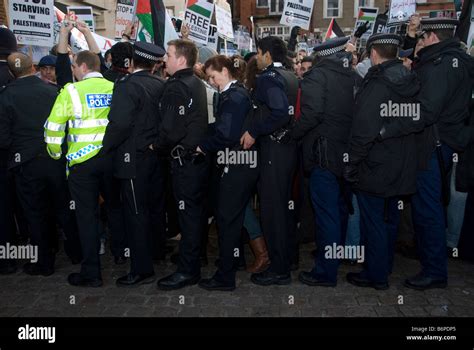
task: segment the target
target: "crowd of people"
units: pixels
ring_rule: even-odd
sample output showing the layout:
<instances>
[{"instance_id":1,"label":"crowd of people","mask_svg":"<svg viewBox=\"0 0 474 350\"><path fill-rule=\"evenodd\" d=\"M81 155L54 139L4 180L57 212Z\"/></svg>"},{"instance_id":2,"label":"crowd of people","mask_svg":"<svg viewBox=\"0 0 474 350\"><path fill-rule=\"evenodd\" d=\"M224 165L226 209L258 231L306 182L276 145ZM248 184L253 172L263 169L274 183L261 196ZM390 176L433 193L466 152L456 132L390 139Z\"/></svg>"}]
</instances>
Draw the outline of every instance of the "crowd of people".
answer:
<instances>
[{"instance_id":1,"label":"crowd of people","mask_svg":"<svg viewBox=\"0 0 474 350\"><path fill-rule=\"evenodd\" d=\"M38 247L38 261L24 264L25 274L47 276L54 274L58 231L63 233L64 249L73 264L80 264L80 271L67 276L71 286L102 287L101 259L108 236L115 264L130 263L130 273L115 280L118 287L128 287L156 282L155 264L165 261L170 252L166 239L179 237L179 252L169 257L177 266L176 272L157 281L160 290L173 290L196 284L207 290L235 290L237 270L248 269L252 283L263 286L291 284L291 272L299 269L299 245L309 237L315 240L314 267L297 275L300 282L309 286L336 287L340 262L358 260L362 271L345 276L352 285L388 290L398 232L404 226L412 226L421 272L405 280L404 285L415 290L447 287L448 247L463 246L472 259L474 195L472 93L474 62L455 35L456 19L420 19L414 15L405 37L395 34L373 34L362 52L357 52L354 37L333 38L317 45L313 51L290 52L286 42L272 35L258 40L256 52L228 57L184 38L168 42L165 48L145 42L131 43L127 34L103 56L86 24L76 22L90 49L73 54L67 42L74 23L63 22L57 46L35 67L30 56L18 51L15 38L7 28L0 29L0 145L0 245L28 243ZM208 233L215 221L220 249L215 274L202 279L201 268L207 264ZM13 259L0 260L0 274L16 273L18 262ZM256 259L252 265L246 266L244 248L247 241Z\"/></svg>"}]
</instances>

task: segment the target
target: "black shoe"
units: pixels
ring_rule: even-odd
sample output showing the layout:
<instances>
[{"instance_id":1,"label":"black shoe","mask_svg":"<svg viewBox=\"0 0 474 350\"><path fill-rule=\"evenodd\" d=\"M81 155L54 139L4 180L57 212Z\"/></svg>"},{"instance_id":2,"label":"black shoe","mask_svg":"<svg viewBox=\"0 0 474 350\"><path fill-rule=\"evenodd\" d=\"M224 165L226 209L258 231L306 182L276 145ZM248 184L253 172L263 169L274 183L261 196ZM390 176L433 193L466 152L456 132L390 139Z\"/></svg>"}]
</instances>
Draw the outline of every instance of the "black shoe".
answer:
<instances>
[{"instance_id":1,"label":"black shoe","mask_svg":"<svg viewBox=\"0 0 474 350\"><path fill-rule=\"evenodd\" d=\"M127 258L123 256L115 256L114 259L114 263L117 265L122 265L126 263L127 262Z\"/></svg>"},{"instance_id":2,"label":"black shoe","mask_svg":"<svg viewBox=\"0 0 474 350\"><path fill-rule=\"evenodd\" d=\"M104 284L103 283L101 279L93 279L85 278L79 273L71 273L68 277L68 283L73 286L90 287L100 287Z\"/></svg>"},{"instance_id":3,"label":"black shoe","mask_svg":"<svg viewBox=\"0 0 474 350\"><path fill-rule=\"evenodd\" d=\"M377 290L385 290L389 289L389 284L387 283L375 283L361 275L361 273L348 273L346 276L347 281L350 283L359 287L371 287Z\"/></svg>"},{"instance_id":4,"label":"black shoe","mask_svg":"<svg viewBox=\"0 0 474 350\"><path fill-rule=\"evenodd\" d=\"M201 278L200 274L195 275L193 276L177 272L164 278L159 280L157 284L158 288L162 290L173 290L180 289L186 286L190 285L194 285L198 283Z\"/></svg>"},{"instance_id":5,"label":"black shoe","mask_svg":"<svg viewBox=\"0 0 474 350\"><path fill-rule=\"evenodd\" d=\"M265 271L260 273L254 274L251 275L251 281L255 284L264 286L273 285L287 285L291 283L291 274L289 273L283 275L279 275L275 273L268 270Z\"/></svg>"},{"instance_id":6,"label":"black shoe","mask_svg":"<svg viewBox=\"0 0 474 350\"><path fill-rule=\"evenodd\" d=\"M245 271L247 266L246 267L246 263L244 259L239 259L235 267L237 271ZM215 267L219 268L220 258L217 258L215 261Z\"/></svg>"},{"instance_id":7,"label":"black shoe","mask_svg":"<svg viewBox=\"0 0 474 350\"><path fill-rule=\"evenodd\" d=\"M153 272L154 273L143 274L133 275L130 273L116 280L116 285L119 287L133 287L145 284L149 284L154 282L155 280L155 273Z\"/></svg>"},{"instance_id":8,"label":"black shoe","mask_svg":"<svg viewBox=\"0 0 474 350\"><path fill-rule=\"evenodd\" d=\"M315 277L311 272L304 272L304 271L299 274L298 278L301 283L311 286L334 287L335 287L337 283Z\"/></svg>"},{"instance_id":9,"label":"black shoe","mask_svg":"<svg viewBox=\"0 0 474 350\"><path fill-rule=\"evenodd\" d=\"M54 269L41 266L35 263L27 263L23 266L23 270L26 274L34 276L40 275L45 276L49 276L53 274L54 274Z\"/></svg>"},{"instance_id":10,"label":"black shoe","mask_svg":"<svg viewBox=\"0 0 474 350\"><path fill-rule=\"evenodd\" d=\"M4 275L11 274L15 273L17 270L16 264L8 261L9 262L4 262L1 264L0 265L0 275Z\"/></svg>"},{"instance_id":11,"label":"black shoe","mask_svg":"<svg viewBox=\"0 0 474 350\"><path fill-rule=\"evenodd\" d=\"M427 289L442 288L447 288L447 279L436 279L429 277L422 275L424 274L419 274L411 278L405 280L404 285L405 287L413 289L422 291Z\"/></svg>"},{"instance_id":12,"label":"black shoe","mask_svg":"<svg viewBox=\"0 0 474 350\"><path fill-rule=\"evenodd\" d=\"M212 279L202 279L199 283L198 285L199 287L209 291L232 291L236 289L235 284L231 284L225 283L219 281L214 278L210 278Z\"/></svg>"}]
</instances>

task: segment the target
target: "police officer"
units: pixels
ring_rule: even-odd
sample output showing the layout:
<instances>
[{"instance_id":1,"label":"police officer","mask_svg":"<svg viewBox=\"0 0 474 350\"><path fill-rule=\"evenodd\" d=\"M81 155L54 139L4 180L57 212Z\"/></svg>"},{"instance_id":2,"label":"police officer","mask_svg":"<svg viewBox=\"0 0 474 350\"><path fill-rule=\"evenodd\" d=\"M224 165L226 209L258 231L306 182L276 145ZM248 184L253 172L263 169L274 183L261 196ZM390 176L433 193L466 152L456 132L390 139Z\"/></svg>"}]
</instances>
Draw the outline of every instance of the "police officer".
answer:
<instances>
[{"instance_id":1,"label":"police officer","mask_svg":"<svg viewBox=\"0 0 474 350\"><path fill-rule=\"evenodd\" d=\"M115 85L109 117L109 121L103 143L103 153L114 152L114 175L121 180L121 188L131 261L131 270L129 274L120 278L116 282L118 286L132 286L154 282L154 276L151 246L152 232L150 212L155 203L151 200L153 192L159 190L159 195L164 196L164 180L157 154L150 148L158 134L157 128L159 119L159 102L163 91L164 81L151 73L156 63L166 53L163 49L155 45L138 41L134 46L134 52L131 64L133 72L119 80ZM165 226L164 220L160 225Z\"/></svg>"},{"instance_id":2,"label":"police officer","mask_svg":"<svg viewBox=\"0 0 474 350\"><path fill-rule=\"evenodd\" d=\"M179 289L188 285L196 284L200 279L200 264L199 257L203 225L205 218L204 200L207 187L208 167L207 157L195 151L206 135L208 122L206 89L203 82L193 74L193 67L197 61L197 48L193 42L182 40L174 40L169 42L165 59L167 72L171 77L167 80L161 102L161 121L158 138L154 147L165 153L171 154L172 159L171 170L174 195L178 208L178 214L182 235L179 248L179 260L177 272L158 281L158 288L165 290Z\"/></svg>"},{"instance_id":3,"label":"police officer","mask_svg":"<svg viewBox=\"0 0 474 350\"><path fill-rule=\"evenodd\" d=\"M361 219L361 235L365 241L365 263L363 271L359 273L347 273L347 279L349 283L362 287L371 287L380 290L389 288L388 277L391 272L393 262L394 246L400 218L398 197L411 195L415 192L416 168L416 148L414 135L393 134L391 139L379 140L379 133L384 125L397 123L400 129L407 128L419 117L419 110L416 98L419 91L419 83L415 74L409 71L398 58L398 50L401 44L401 37L394 34L375 34L369 38L367 45L372 65L364 79L356 98L356 104L348 157L349 161L345 171L345 179L355 185Z\"/></svg>"},{"instance_id":4,"label":"police officer","mask_svg":"<svg viewBox=\"0 0 474 350\"><path fill-rule=\"evenodd\" d=\"M434 18L421 20L421 39L423 48L418 52L418 58L413 67L421 83L421 88L418 99L421 110L421 117L415 124L414 131L418 132L417 136L417 150L419 162L419 170L417 174L417 192L412 199L412 213L422 268L420 273L404 282L406 287L418 290L433 288L443 288L447 286L446 224L445 209L449 201L448 174L452 166L454 153L463 151L469 142L471 132L467 125L469 117L469 105L472 93L472 83L474 76L474 60L461 49L459 40L453 37L458 20L446 18ZM381 138L390 138L399 132L396 124L388 125L381 132Z\"/></svg>"},{"instance_id":5,"label":"police officer","mask_svg":"<svg viewBox=\"0 0 474 350\"><path fill-rule=\"evenodd\" d=\"M96 157L101 148L107 124L113 88L113 84L102 77L100 73L100 61L97 55L89 51L80 51L74 58L72 69L78 83L67 84L59 95L45 126L46 141L49 154L53 159L59 160L62 154L61 147L64 140L66 124L68 128L68 149L66 157L70 174L69 179L69 186L74 203L79 231L79 235L83 254L83 259L80 273L73 273L68 276L68 281L71 285L80 286L98 287L102 285L99 255L100 240L99 227L99 194L103 195L108 211L108 223L113 235L123 235L123 226L118 190L114 188L111 157Z\"/></svg>"},{"instance_id":6,"label":"police officer","mask_svg":"<svg viewBox=\"0 0 474 350\"><path fill-rule=\"evenodd\" d=\"M241 241L241 229L243 225L246 208L258 180L257 154L255 150L241 151L240 140L245 123L250 118L253 111L250 94L236 79L239 75L239 65L230 58L223 56L215 56L206 61L204 68L211 84L217 87L220 93L215 115L216 119L212 134L202 142L198 148L199 152L216 154L217 164L221 172L218 182L216 210L217 222L219 233L219 263L218 270L211 279L204 279L199 282L200 287L207 290L213 290L230 291L235 289L235 257L245 253L240 251Z\"/></svg>"},{"instance_id":7,"label":"police officer","mask_svg":"<svg viewBox=\"0 0 474 350\"><path fill-rule=\"evenodd\" d=\"M57 96L57 86L45 83L35 75L35 70L30 57L21 53L12 53L8 59L9 65L17 80L5 87L1 94L0 115L1 130L0 139L1 147L9 147L9 168L13 171L17 192L31 233L31 244L38 246L39 255L37 263L27 263L23 268L24 272L31 275L50 276L54 271L55 254L51 242L51 233L47 221L50 201L54 206L57 218L66 235L65 250L74 262L81 261L81 255L74 214L69 208L69 198L64 169L65 162L56 162L49 157L44 146L43 127Z\"/></svg>"},{"instance_id":8,"label":"police officer","mask_svg":"<svg viewBox=\"0 0 474 350\"><path fill-rule=\"evenodd\" d=\"M268 36L259 41L257 59L258 67L264 71L257 79L257 85L253 98L257 106L257 116L240 140L245 150L249 149L259 138L260 174L259 188L261 208L261 217L263 229L267 241L271 265L266 271L251 276L252 282L259 285L286 284L291 283L290 266L290 235L295 235L291 213L292 203L290 203L292 179L296 163L296 143L292 141L289 132L296 104L298 85L298 81L295 74L282 67L287 58L287 49L285 43L277 37Z\"/></svg>"},{"instance_id":9,"label":"police officer","mask_svg":"<svg viewBox=\"0 0 474 350\"><path fill-rule=\"evenodd\" d=\"M302 95L301 102L301 116L292 132L292 137L298 139L303 138L303 158L306 171L310 173L310 191L313 204L317 229L316 241L318 249L313 270L309 272L300 272L299 279L302 283L312 286L335 286L337 282L337 272L339 261L333 257L326 257L326 247L341 246L346 228L347 228L348 212L347 204L350 200L342 180L343 162L351 127L354 101L354 95L355 76L351 69L352 55L344 50L349 37L328 40L314 49L316 64L304 77L301 84Z\"/></svg>"}]
</instances>

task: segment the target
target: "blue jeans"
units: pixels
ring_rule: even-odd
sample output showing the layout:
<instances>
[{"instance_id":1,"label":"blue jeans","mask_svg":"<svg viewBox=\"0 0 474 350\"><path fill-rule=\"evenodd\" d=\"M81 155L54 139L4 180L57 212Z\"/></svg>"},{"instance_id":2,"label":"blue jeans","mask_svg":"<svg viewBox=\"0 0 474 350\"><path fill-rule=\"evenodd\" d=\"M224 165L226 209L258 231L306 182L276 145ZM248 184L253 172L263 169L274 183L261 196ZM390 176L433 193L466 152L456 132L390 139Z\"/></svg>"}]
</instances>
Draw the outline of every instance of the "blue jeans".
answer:
<instances>
[{"instance_id":1,"label":"blue jeans","mask_svg":"<svg viewBox=\"0 0 474 350\"><path fill-rule=\"evenodd\" d=\"M446 225L445 214L443 204L441 199L442 191L442 186L440 170L436 152L435 150L431 156L428 170L419 171L417 175L417 192L412 199L412 210L414 227L416 235L418 251L422 268L422 272L425 276L440 279L447 279ZM447 174L451 168L453 151L448 145L442 145L442 152Z\"/></svg>"},{"instance_id":2,"label":"blue jeans","mask_svg":"<svg viewBox=\"0 0 474 350\"><path fill-rule=\"evenodd\" d=\"M456 163L453 163L450 179L450 202L448 208L447 217L448 221L447 240L447 246L453 248L457 247L462 227L463 222L466 203L467 193L457 192L455 187L456 169Z\"/></svg>"},{"instance_id":3,"label":"blue jeans","mask_svg":"<svg viewBox=\"0 0 474 350\"><path fill-rule=\"evenodd\" d=\"M347 229L348 213L346 205L344 202L336 176L329 171L316 167L312 172L310 178L310 189L311 197L314 209L317 232L316 238L317 250L314 267L311 273L316 277L333 282L337 282L337 272L339 264L339 260L334 257L330 258L325 258L326 247L332 247L334 243L339 247L342 243L343 234Z\"/></svg>"},{"instance_id":4,"label":"blue jeans","mask_svg":"<svg viewBox=\"0 0 474 350\"><path fill-rule=\"evenodd\" d=\"M398 224L400 220L400 213L397 207L397 199L392 198L388 199L373 196L363 193L358 193L357 196L360 210L361 230L361 236L363 236L365 241L365 255L364 270L363 274L374 283L388 283L388 275L392 272L394 248L398 229Z\"/></svg>"},{"instance_id":5,"label":"blue jeans","mask_svg":"<svg viewBox=\"0 0 474 350\"><path fill-rule=\"evenodd\" d=\"M262 236L262 232L259 220L256 216L251 204L250 200L246 208L244 219L244 226L247 231L249 235L250 240L254 240Z\"/></svg>"},{"instance_id":6,"label":"blue jeans","mask_svg":"<svg viewBox=\"0 0 474 350\"><path fill-rule=\"evenodd\" d=\"M348 246L356 246L361 244L360 221L360 213L359 206L357 200L357 198L354 194L352 197L352 203L354 210L354 214L349 216L348 223L348 227L347 231L345 244Z\"/></svg>"}]
</instances>

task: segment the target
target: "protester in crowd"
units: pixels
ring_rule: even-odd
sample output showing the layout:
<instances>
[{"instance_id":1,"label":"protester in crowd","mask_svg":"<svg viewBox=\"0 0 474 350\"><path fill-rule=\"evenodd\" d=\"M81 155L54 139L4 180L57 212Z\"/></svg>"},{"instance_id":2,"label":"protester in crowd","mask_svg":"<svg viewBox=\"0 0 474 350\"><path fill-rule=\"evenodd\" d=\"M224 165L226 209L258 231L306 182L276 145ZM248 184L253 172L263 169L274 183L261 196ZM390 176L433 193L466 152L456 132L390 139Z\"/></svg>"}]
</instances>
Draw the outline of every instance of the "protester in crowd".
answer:
<instances>
[{"instance_id":1,"label":"protester in crowd","mask_svg":"<svg viewBox=\"0 0 474 350\"><path fill-rule=\"evenodd\" d=\"M56 60L57 60L56 56L50 55L48 55L41 58L38 64L39 69L40 77L43 81L51 83L56 83Z\"/></svg>"}]
</instances>

